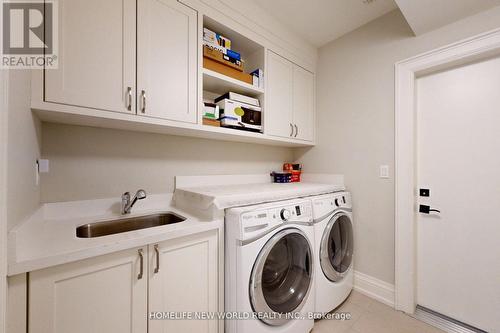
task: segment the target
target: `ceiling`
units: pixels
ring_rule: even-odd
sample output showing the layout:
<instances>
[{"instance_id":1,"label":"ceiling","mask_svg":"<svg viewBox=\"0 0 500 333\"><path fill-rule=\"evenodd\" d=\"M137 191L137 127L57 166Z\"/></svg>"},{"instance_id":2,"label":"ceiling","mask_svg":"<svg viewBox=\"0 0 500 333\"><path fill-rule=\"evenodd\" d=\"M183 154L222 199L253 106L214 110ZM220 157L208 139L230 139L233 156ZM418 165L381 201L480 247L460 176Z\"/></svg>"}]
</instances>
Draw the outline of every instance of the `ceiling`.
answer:
<instances>
[{"instance_id":1,"label":"ceiling","mask_svg":"<svg viewBox=\"0 0 500 333\"><path fill-rule=\"evenodd\" d=\"M461 19L491 8L500 5L500 0L417 0L395 0L410 26L416 35L425 33Z\"/></svg>"},{"instance_id":2,"label":"ceiling","mask_svg":"<svg viewBox=\"0 0 500 333\"><path fill-rule=\"evenodd\" d=\"M312 44L319 47L397 8L397 6L393 0L375 0L366 5L362 0L253 0L260 6L286 26L290 28Z\"/></svg>"},{"instance_id":3,"label":"ceiling","mask_svg":"<svg viewBox=\"0 0 500 333\"><path fill-rule=\"evenodd\" d=\"M445 25L496 6L500 5L500 0L252 0L291 30L317 47L320 47L333 40L338 38L399 7L413 31L417 35L430 31Z\"/></svg>"}]
</instances>

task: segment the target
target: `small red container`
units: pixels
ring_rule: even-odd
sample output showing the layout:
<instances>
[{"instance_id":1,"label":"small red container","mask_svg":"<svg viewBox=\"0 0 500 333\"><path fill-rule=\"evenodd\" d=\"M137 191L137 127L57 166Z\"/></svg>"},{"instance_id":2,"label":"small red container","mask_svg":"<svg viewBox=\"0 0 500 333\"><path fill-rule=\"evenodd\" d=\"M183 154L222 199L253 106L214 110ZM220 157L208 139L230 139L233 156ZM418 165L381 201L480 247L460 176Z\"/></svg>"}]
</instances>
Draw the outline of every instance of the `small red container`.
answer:
<instances>
[{"instance_id":1,"label":"small red container","mask_svg":"<svg viewBox=\"0 0 500 333\"><path fill-rule=\"evenodd\" d=\"M291 173L291 182L300 182L301 180L301 170L302 166L299 164L285 163L283 166L283 171Z\"/></svg>"},{"instance_id":2,"label":"small red container","mask_svg":"<svg viewBox=\"0 0 500 333\"><path fill-rule=\"evenodd\" d=\"M300 182L301 178L301 171L299 170L292 170L291 173L291 182Z\"/></svg>"}]
</instances>

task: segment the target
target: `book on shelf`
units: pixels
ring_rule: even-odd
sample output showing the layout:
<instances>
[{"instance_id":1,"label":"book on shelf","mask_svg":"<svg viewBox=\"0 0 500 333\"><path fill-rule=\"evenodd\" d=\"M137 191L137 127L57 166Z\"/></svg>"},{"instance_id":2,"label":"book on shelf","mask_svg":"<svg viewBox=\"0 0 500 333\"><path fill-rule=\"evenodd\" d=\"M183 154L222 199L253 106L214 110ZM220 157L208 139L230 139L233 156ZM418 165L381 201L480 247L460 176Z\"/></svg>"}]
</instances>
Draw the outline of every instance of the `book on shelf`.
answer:
<instances>
[{"instance_id":1,"label":"book on shelf","mask_svg":"<svg viewBox=\"0 0 500 333\"><path fill-rule=\"evenodd\" d=\"M218 45L227 49L231 49L231 40L226 37L216 33L208 28L204 28L203 35L203 39L208 42L214 44Z\"/></svg>"},{"instance_id":2,"label":"book on shelf","mask_svg":"<svg viewBox=\"0 0 500 333\"><path fill-rule=\"evenodd\" d=\"M216 103L225 99L228 99L239 102L255 106L260 107L260 101L256 98L251 97L236 93L232 92L227 92L227 93L216 98L214 101Z\"/></svg>"},{"instance_id":3,"label":"book on shelf","mask_svg":"<svg viewBox=\"0 0 500 333\"><path fill-rule=\"evenodd\" d=\"M207 45L204 45L203 52L203 54L204 58L208 58L235 69L242 72L243 70L243 63L240 61L231 58L219 51Z\"/></svg>"},{"instance_id":4,"label":"book on shelf","mask_svg":"<svg viewBox=\"0 0 500 333\"><path fill-rule=\"evenodd\" d=\"M218 51L222 53L227 56L239 61L241 61L241 54L237 52L230 49L225 48L217 44L212 43L204 40L203 45Z\"/></svg>"},{"instance_id":5,"label":"book on shelf","mask_svg":"<svg viewBox=\"0 0 500 333\"><path fill-rule=\"evenodd\" d=\"M254 80L254 86L256 82L256 81L258 82L257 86L263 89L264 87L264 73L262 69L257 69L250 73L254 78L257 77L257 80L256 80Z\"/></svg>"}]
</instances>

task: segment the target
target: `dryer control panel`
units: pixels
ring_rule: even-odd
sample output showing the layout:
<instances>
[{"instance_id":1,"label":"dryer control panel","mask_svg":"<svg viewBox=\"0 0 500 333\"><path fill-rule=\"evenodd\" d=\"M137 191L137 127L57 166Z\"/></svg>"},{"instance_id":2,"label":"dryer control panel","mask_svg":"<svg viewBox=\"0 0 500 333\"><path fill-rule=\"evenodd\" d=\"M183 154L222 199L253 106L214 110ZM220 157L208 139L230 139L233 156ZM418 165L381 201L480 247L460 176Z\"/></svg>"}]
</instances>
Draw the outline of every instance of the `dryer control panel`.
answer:
<instances>
[{"instance_id":1,"label":"dryer control panel","mask_svg":"<svg viewBox=\"0 0 500 333\"><path fill-rule=\"evenodd\" d=\"M301 224L306 223L312 223L313 219L312 214L312 207L310 201L303 201L301 202L295 202L289 205L285 205L271 206L253 211L247 212L241 215L241 230L240 239L244 240L260 236L265 234L269 231L283 224L288 224L292 225L295 223Z\"/></svg>"},{"instance_id":2,"label":"dryer control panel","mask_svg":"<svg viewBox=\"0 0 500 333\"><path fill-rule=\"evenodd\" d=\"M351 197L349 192L339 192L328 195L321 196L313 199L313 211L314 219L322 218L329 214L338 209L352 209Z\"/></svg>"}]
</instances>

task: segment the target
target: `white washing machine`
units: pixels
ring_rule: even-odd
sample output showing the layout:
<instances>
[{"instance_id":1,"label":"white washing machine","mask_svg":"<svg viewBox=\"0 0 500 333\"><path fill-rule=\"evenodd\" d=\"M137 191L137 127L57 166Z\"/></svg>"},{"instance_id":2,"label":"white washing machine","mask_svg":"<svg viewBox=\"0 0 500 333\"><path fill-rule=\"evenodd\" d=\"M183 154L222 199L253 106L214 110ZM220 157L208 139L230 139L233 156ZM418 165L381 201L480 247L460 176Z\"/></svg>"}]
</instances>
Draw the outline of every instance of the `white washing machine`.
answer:
<instances>
[{"instance_id":1,"label":"white washing machine","mask_svg":"<svg viewBox=\"0 0 500 333\"><path fill-rule=\"evenodd\" d=\"M335 309L347 298L353 287L354 279L353 256L353 225L351 196L349 192L339 192L312 198L315 238L316 242L314 252L316 265L315 266L315 313L326 313Z\"/></svg>"},{"instance_id":2,"label":"white washing machine","mask_svg":"<svg viewBox=\"0 0 500 333\"><path fill-rule=\"evenodd\" d=\"M310 315L314 310L314 231L311 200L289 200L274 203L228 209L226 213L225 226L226 233L225 238L225 307L226 313L237 316L235 319L225 318L225 333L307 333L312 329L314 321Z\"/></svg>"}]
</instances>

